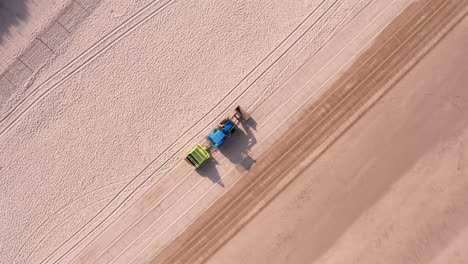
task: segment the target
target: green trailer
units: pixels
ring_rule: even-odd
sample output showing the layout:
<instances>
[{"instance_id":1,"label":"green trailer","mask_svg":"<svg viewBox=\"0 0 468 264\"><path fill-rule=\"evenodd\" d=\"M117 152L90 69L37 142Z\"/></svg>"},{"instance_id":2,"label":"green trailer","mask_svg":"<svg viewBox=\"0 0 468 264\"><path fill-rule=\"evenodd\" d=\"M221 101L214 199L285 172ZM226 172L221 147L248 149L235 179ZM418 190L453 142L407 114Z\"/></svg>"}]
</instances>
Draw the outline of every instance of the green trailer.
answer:
<instances>
[{"instance_id":1,"label":"green trailer","mask_svg":"<svg viewBox=\"0 0 468 264\"><path fill-rule=\"evenodd\" d=\"M205 161L211 157L210 153L208 151L207 147L206 147L201 144L197 144L187 155L185 159L189 164L196 168L197 168Z\"/></svg>"}]
</instances>

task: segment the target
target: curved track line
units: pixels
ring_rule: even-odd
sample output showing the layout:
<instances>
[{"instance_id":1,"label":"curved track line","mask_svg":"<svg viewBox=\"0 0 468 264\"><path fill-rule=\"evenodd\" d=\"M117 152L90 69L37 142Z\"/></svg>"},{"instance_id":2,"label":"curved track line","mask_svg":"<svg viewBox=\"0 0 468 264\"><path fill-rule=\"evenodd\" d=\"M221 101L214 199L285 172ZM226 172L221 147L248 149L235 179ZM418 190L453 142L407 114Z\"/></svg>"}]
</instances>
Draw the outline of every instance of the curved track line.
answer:
<instances>
[{"instance_id":1,"label":"curved track line","mask_svg":"<svg viewBox=\"0 0 468 264\"><path fill-rule=\"evenodd\" d=\"M64 77L58 82L54 84L54 85L47 89L35 99L23 110L15 117L13 119L10 123L6 125L7 126L0 131L0 137L4 135L11 127L17 123L19 119L25 115L28 111L30 109L38 103L42 99L46 96L54 89L62 84L66 81L76 73L86 66L91 62L113 46L115 44L122 39L127 35L133 32L137 27L145 22L174 2L176 0L170 0L160 8L155 11L146 17L141 21L132 27L127 31L114 40L107 46L106 46L91 57L85 60L85 62L73 70Z\"/></svg>"},{"instance_id":2,"label":"curved track line","mask_svg":"<svg viewBox=\"0 0 468 264\"><path fill-rule=\"evenodd\" d=\"M337 57L348 45L347 45L341 49L324 67L311 78L311 80L315 78L324 68L330 64L333 59ZM304 85L297 91L287 100L281 103L280 106L285 104L291 100L294 96L295 95L304 89L310 82L310 80L308 83ZM260 128L265 124L272 118L273 114L277 112L279 108L275 108L275 109L272 113L264 122L260 124L259 128ZM308 97L309 99L313 97L317 92L323 88L324 88L325 84L329 82L336 74L335 74L326 81L324 85L319 88L318 90ZM352 41L356 38L367 29L367 27L373 22L371 22L360 32L350 41ZM345 64L345 65L353 59L357 54L353 55ZM302 105L295 109L297 110L301 108L305 103L302 104ZM135 226L136 225L133 225L125 229L127 230ZM387 7L378 14L384 13L383 12L389 7ZM140 217L136 220L138 221L143 217L146 215L146 214L141 217ZM364 46L367 46L373 40L371 40ZM358 52L359 53L365 48L361 48ZM176 200L175 203L176 203L182 199L183 198ZM268 137L274 133L272 132L266 137ZM216 185L214 185L208 190L210 190ZM376 20L378 15L376 15L376 18L372 21ZM228 173L231 171L234 169L230 169ZM169 208L171 208L176 204L174 204ZM159 219L163 216L161 216L157 218ZM197 186L201 181L196 184ZM152 206L150 210L154 208ZM227 158L223 158L223 160L225 159ZM187 193L183 195L185 196ZM167 211L163 213L165 214ZM127 248L131 246L131 245L127 247ZM121 254L124 252L123 250ZM291 116L292 114L288 115ZM251 148L254 149L255 147ZM220 177L223 178L225 177ZM191 190L193 189L192 187ZM119 238L121 237L120 235Z\"/></svg>"},{"instance_id":3,"label":"curved track line","mask_svg":"<svg viewBox=\"0 0 468 264\"><path fill-rule=\"evenodd\" d=\"M320 91L324 89L331 80L338 75L339 70L331 76L313 93L299 106L295 108L296 109L283 120L287 120L290 118ZM333 59L328 62L326 66L322 67L320 71L316 74L305 84L292 96L288 100L280 105L283 105L290 101L292 98L309 85L312 80L328 65L349 45L345 45L333 58ZM346 61L340 69L342 69L350 62L362 52L374 39L370 39L355 55L353 55L350 59ZM167 228L157 237L152 241L156 240L174 224L180 219L182 215L181 215ZM277 107L272 114L261 124L263 125L267 123L274 115L274 113L278 112L280 107ZM177 236L185 231L188 227L187 227L178 232L174 237L168 244L175 240ZM184 211L184 215L188 211L193 208L200 199L197 200L188 210ZM353 39L357 38L372 22L355 37ZM265 137L268 138L276 132L271 132ZM238 178L232 185L238 182L242 178ZM312 111L314 111L321 105L317 105ZM203 197L213 188L211 187L203 196ZM392 22L388 22L384 27L385 27ZM201 214L209 208L208 206ZM387 8L380 13L383 13L388 7ZM233 170L232 168L227 174ZM286 121L284 121L279 124L282 124ZM378 32L383 32L383 29L380 31ZM166 247L164 247L160 250L162 250ZM374 22L377 17L373 20ZM254 145L253 149L256 147ZM212 203L213 205L216 201ZM148 246L151 244L149 242Z\"/></svg>"},{"instance_id":4,"label":"curved track line","mask_svg":"<svg viewBox=\"0 0 468 264\"><path fill-rule=\"evenodd\" d=\"M82 194L78 197L70 202L64 205L58 209L53 213L47 216L45 220L34 229L22 245L17 251L13 260L14 263L17 259L18 257L17 255L23 250L27 243L31 241L31 239L35 234L39 232L38 230L44 226L52 220L50 219L57 215L62 211L71 206L78 201L82 199L87 196L99 191L105 188L118 183L124 182L127 180L121 180L119 181L113 182L99 187ZM48 231L48 234L49 233L55 229L51 229L53 230ZM37 246L33 248L33 252L34 250Z\"/></svg>"},{"instance_id":5,"label":"curved track line","mask_svg":"<svg viewBox=\"0 0 468 264\"><path fill-rule=\"evenodd\" d=\"M137 223L150 213L150 211L154 209L160 205L163 201L172 194L175 189L176 189L185 182L189 175L193 173L193 171L190 171L190 172L181 178L169 191L156 201L154 202L152 207L144 213L144 214L137 218L133 225L130 226L126 228L125 229L113 242L117 241L119 239L126 234L126 232L136 225ZM107 249L113 245L113 243L104 249L103 253L99 254L95 259L98 259ZM200 179L196 184L189 189L189 191L193 189L200 183L204 180ZM168 208L172 208L173 204ZM180 200L181 199L177 199L176 202ZM114 220L112 223L116 222ZM98 233L101 234L102 232ZM93 262L95 261L94 259Z\"/></svg>"},{"instance_id":6,"label":"curved track line","mask_svg":"<svg viewBox=\"0 0 468 264\"><path fill-rule=\"evenodd\" d=\"M227 94L211 109L208 113L212 112L217 107L256 70L278 49L307 21L307 19L326 1L324 0L312 13L308 16L278 45L258 64ZM285 51L265 70L238 96L224 109L224 111L215 118L208 124L210 124L222 116L229 108L233 106L234 102L241 96L262 76L281 58L313 27L316 23L315 23L307 29L299 38L294 41L292 45ZM133 195L136 190L154 174L153 172L149 177L144 180L135 190L118 205L116 209L112 211L109 215L104 221L118 209L121 205L127 201L129 197ZM162 154L157 157L149 164L133 179L124 187L124 189L134 181L140 175L158 159ZM99 211L97 215L90 220L86 225L87 225L108 207L115 199L112 199L106 207ZM43 263L49 259L59 249L56 249L40 263ZM189 141L193 140L197 136L204 130L209 126L207 125L206 127L199 131L197 135L192 137ZM174 155L168 158L169 161L173 157L184 148L179 148ZM181 137L187 134L191 129L187 129L180 137ZM176 139L167 149L171 148L173 146L177 143ZM68 242L71 238L69 238L63 243L59 247L59 248ZM73 237L85 227L83 227L72 235ZM85 239L83 237L76 245L72 247L72 249ZM195 123L196 124L200 123L204 118L204 116ZM94 228L92 232L103 223L101 222ZM339 0L336 0L328 10L336 4ZM317 22L324 16L322 15L315 21ZM157 170L165 164L166 162L161 165ZM120 195L120 191L115 198ZM89 233L85 236L87 236L91 233ZM66 252L68 253L71 249Z\"/></svg>"},{"instance_id":7,"label":"curved track line","mask_svg":"<svg viewBox=\"0 0 468 264\"><path fill-rule=\"evenodd\" d=\"M55 230L63 226L66 222L69 219L75 215L79 212L85 209L111 197L113 197L114 194L110 194L110 195L103 197L102 197L97 200L95 200L83 206L78 209L73 213L69 215L61 221L62 222L54 226L49 232L50 233ZM45 236L38 242L32 251L28 256L26 260L30 260L29 259L34 252L35 248L36 250L42 242L43 241L48 237L46 236ZM126 193L127 193L131 191L132 190L127 190L123 192ZM147 186L149 185L145 185L142 187Z\"/></svg>"},{"instance_id":8,"label":"curved track line","mask_svg":"<svg viewBox=\"0 0 468 264\"><path fill-rule=\"evenodd\" d=\"M102 197L87 204L81 207L61 220L61 222L55 225L52 229L48 230L48 234L52 233L52 232L61 227L66 223L66 221L75 215L79 212L102 201L114 196L116 194L115 193ZM47 224L50 220L52 216L56 215L61 211L72 205L68 204L58 210L44 221L39 227L35 229L29 237L30 239L33 235L33 234L38 232L37 230ZM48 238L46 234L37 242L31 251L26 258L26 261L29 260L36 250L44 240ZM111 185L107 185L96 189L86 194L88 195L106 187ZM127 193L132 190L126 190L122 193ZM73 203L77 201L78 199L71 202ZM114 183L123 182L123 180ZM143 185L142 187L149 186L147 185ZM24 242L23 247L27 244ZM15 262L18 257L16 255ZM84 194L81 198L85 196Z\"/></svg>"},{"instance_id":9,"label":"curved track line","mask_svg":"<svg viewBox=\"0 0 468 264\"><path fill-rule=\"evenodd\" d=\"M319 89L308 97L305 102L298 107L296 107L294 111L285 118L286 120L292 117L300 108L304 107L305 104L321 90L326 87L326 86L332 79L338 75L338 73L335 73L335 74L328 78L319 88ZM362 48L345 63L340 69L344 68L346 64L352 61L354 57L358 56L360 52L361 52L375 39L370 39L366 44L363 48ZM314 79L317 74L309 80L306 84L301 87L301 90L307 86ZM335 57L345 49L346 48L345 46ZM311 111L315 111L320 105L311 110ZM271 136L275 132L271 132L267 137ZM275 114L277 112L279 108L274 109ZM273 115L270 115L269 119L272 118ZM180 233L184 231L183 229L182 231L178 233ZM287 101L291 100L292 96L289 100ZM391 23L391 22L387 24L387 25ZM382 32L383 30L379 31ZM331 61L327 64L328 65ZM298 92L294 93L297 94Z\"/></svg>"},{"instance_id":10,"label":"curved track line","mask_svg":"<svg viewBox=\"0 0 468 264\"><path fill-rule=\"evenodd\" d=\"M173 190L181 185L188 176L190 173L188 174L182 178L182 180L178 182L178 184L167 193L167 195L160 199L163 200L168 196L170 195ZM154 202L155 206L151 207L145 214L139 217L136 221L137 222L143 218L148 213L157 206L160 202L159 200L158 202ZM136 223L132 226L130 226L125 229L121 235L121 236L117 237L114 242L120 238L122 236L126 234L125 233L127 230L132 228ZM201 181L196 184L197 186ZM112 245L112 244L108 246L111 247ZM370 3L369 1L368 3Z\"/></svg>"},{"instance_id":11,"label":"curved track line","mask_svg":"<svg viewBox=\"0 0 468 264\"><path fill-rule=\"evenodd\" d=\"M106 253L106 251L122 237L132 228L137 224L148 214L156 207L158 206L155 206L161 202L157 202L157 203L146 211L146 213L140 216L136 219L134 224L125 228L125 230L106 247L95 259L93 263L101 256ZM163 216L169 211L169 209L175 206L179 201L183 199L187 193L183 195L183 197L174 201L172 205L160 216L155 221L155 223ZM187 192L189 192L193 189L203 181L203 179L199 181ZM131 243L127 248L122 251L119 255L123 254L126 249L130 247L133 243ZM287 101L283 102L280 106L284 104L290 100L291 99L290 97ZM370 1L360 10L362 10L372 1ZM260 128L265 124L263 123L259 125L259 129ZM185 180L187 178L189 174L184 177ZM278 108L275 108L274 112L276 112ZM112 259L118 258L118 254L117 256ZM177 188L180 184L180 183L176 186ZM297 90L295 94L299 93L298 92ZM222 158L221 161L226 159ZM143 234L142 232L139 237ZM269 120L270 118L266 119ZM255 147L251 148L254 149ZM231 170L228 171L232 171L232 168ZM172 188L171 193L173 190ZM162 198L165 199L166 197ZM336 54L335 57L337 56ZM221 179L223 178L222 176Z\"/></svg>"},{"instance_id":12,"label":"curved track line","mask_svg":"<svg viewBox=\"0 0 468 264\"><path fill-rule=\"evenodd\" d=\"M10 116L21 106L37 91L43 86L45 85L61 73L72 66L76 62L95 49L99 44L103 43L118 32L122 28L131 22L145 11L152 7L153 5L162 1L163 0L154 0L141 9L133 15L124 21L110 32L93 44L91 46L81 53L71 61L62 67L51 76L44 81L35 88L8 113L4 117L0 119L0 125Z\"/></svg>"},{"instance_id":13,"label":"curved track line","mask_svg":"<svg viewBox=\"0 0 468 264\"><path fill-rule=\"evenodd\" d=\"M261 63L265 61L267 58L265 58ZM269 56L272 54L270 53L268 56ZM255 70L257 67L254 68L254 69ZM282 42L280 45L283 44ZM300 27L302 25L301 23ZM297 30L297 29L298 28L294 29ZM248 77L248 76L249 75L245 76ZM290 37L289 35L288 38ZM261 65L256 65L259 66ZM251 73L253 72L252 70ZM246 79L245 77L244 80ZM291 33L290 35L292 35ZM298 25L298 27L299 27L299 26ZM293 31L293 33L294 33L294 32ZM284 41L283 40L283 42L284 42ZM276 50L276 49L275 48L275 50ZM210 112L211 112L211 111L210 110ZM167 149L166 148L166 150L167 150ZM159 158L159 157L158 156L158 158Z\"/></svg>"}]
</instances>

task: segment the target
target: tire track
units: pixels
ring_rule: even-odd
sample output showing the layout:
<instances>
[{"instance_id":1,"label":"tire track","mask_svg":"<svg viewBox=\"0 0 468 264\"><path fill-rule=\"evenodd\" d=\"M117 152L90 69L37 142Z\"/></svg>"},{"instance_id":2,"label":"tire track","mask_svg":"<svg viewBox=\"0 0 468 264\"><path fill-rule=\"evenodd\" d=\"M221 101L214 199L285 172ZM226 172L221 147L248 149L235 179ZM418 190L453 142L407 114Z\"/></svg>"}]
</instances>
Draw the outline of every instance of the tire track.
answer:
<instances>
[{"instance_id":1,"label":"tire track","mask_svg":"<svg viewBox=\"0 0 468 264\"><path fill-rule=\"evenodd\" d=\"M22 252L28 242L31 241L35 234L39 232L40 229L52 220L52 218L58 215L67 208L71 206L76 202L92 194L100 191L112 185L121 183L127 180L121 180L104 185L84 193L78 197L70 202L59 208L53 213L48 216L42 223L34 229L25 241L18 250L13 261L14 262L17 260L19 252ZM107 198L112 197L116 194L112 194L111 196L105 196L104 198L100 198L93 202L99 202ZM53 232L57 227L57 226L48 231L48 233ZM40 240L37 244L41 244L45 237ZM32 251L36 251L35 250L39 245L36 245ZM66 220L72 215L65 217ZM78 210L82 210L82 208Z\"/></svg>"},{"instance_id":2,"label":"tire track","mask_svg":"<svg viewBox=\"0 0 468 264\"><path fill-rule=\"evenodd\" d=\"M370 3L370 2L369 1L369 3ZM367 5L366 4L366 6L367 6ZM361 8L361 10L362 10L362 9Z\"/></svg>"},{"instance_id":3,"label":"tire track","mask_svg":"<svg viewBox=\"0 0 468 264\"><path fill-rule=\"evenodd\" d=\"M169 226L165 229L155 238L153 240L147 247L148 247L163 234L171 228L173 224L174 224L186 213L193 208L198 201L199 201L213 189L213 186L201 197L188 209L180 216ZM322 86L311 95L307 99L305 103L298 107L296 109L293 113L297 112L304 104L315 96L319 91L323 89L336 74L327 79ZM318 73L314 75L311 79L312 80L336 58L347 46L346 46L340 50L327 64L320 69ZM370 40L353 56L343 65L347 65L356 55L361 53L369 44L373 40ZM280 107L288 102L296 95L310 84L310 81L304 85L291 97L287 101L282 103L279 107ZM260 126L260 128L269 121L272 117L278 110L277 107L268 118ZM375 19L352 39L354 40L367 29L376 19ZM390 5L383 9L379 14L383 14L382 13L395 2L391 2ZM186 229L183 229L175 235L175 237L179 236ZM234 185L242 178L238 178L235 182L230 185ZM270 137L274 132L271 132L266 138ZM289 120L292 114L284 119ZM229 175L233 168L226 173ZM143 252L146 248L142 250Z\"/></svg>"},{"instance_id":4,"label":"tire track","mask_svg":"<svg viewBox=\"0 0 468 264\"><path fill-rule=\"evenodd\" d=\"M122 240L122 237L129 235L128 233L132 229L155 208L161 202L157 202L153 207L149 209L146 213L138 218L133 225L126 228L125 229L120 236L119 236L101 253L98 256L93 262L97 262L101 263L100 257L105 254L109 254L109 250L118 240ZM204 181L202 179L195 183L195 184L190 190L181 197L175 201L155 220L153 220L153 223L144 230L149 229L152 225L157 224L161 218L167 214L169 210L176 206L178 202L185 198L185 196L201 183ZM138 236L138 238L133 240L125 249L121 250L119 254L118 254L108 263L113 263L115 259L122 255L143 235L145 231L142 231ZM209 187L209 190L203 195L206 195L216 185ZM261 128L264 124L263 122L259 127L257 124L257 128ZM219 163L226 159L222 158ZM363 9L367 6L370 2L368 2ZM156 240L162 233L155 239ZM184 177L186 178L189 174ZM221 181L223 178L221 176ZM259 143L261 142L257 142L257 144Z\"/></svg>"},{"instance_id":5,"label":"tire track","mask_svg":"<svg viewBox=\"0 0 468 264\"><path fill-rule=\"evenodd\" d=\"M64 82L74 74L76 73L89 63L96 58L138 27L177 0L154 0L141 9L109 33L95 43L40 84L35 88L8 113L0 120L0 137L4 135L25 113L39 101L44 98L47 94ZM59 80L47 87L48 84L53 82L55 78ZM12 115L19 110L19 113L15 116ZM113 39L112 37L116 35L119 35ZM144 17L140 20L138 20L139 17ZM27 101L32 101L27 105ZM23 106L23 110L19 109ZM150 8L156 8L153 10ZM158 6L161 2L162 4ZM7 121L13 119L9 122Z\"/></svg>"},{"instance_id":6,"label":"tire track","mask_svg":"<svg viewBox=\"0 0 468 264\"><path fill-rule=\"evenodd\" d=\"M30 259L32 255L44 241L48 238L48 234L50 234L67 223L67 221L80 212L105 200L110 199L115 196L115 192L111 194L108 194L103 197L98 198L83 205L64 217L60 218L61 222L57 224L52 228L47 230L47 234L42 237L36 244L26 257L26 261ZM62 212L72 204L85 197L99 191L104 188L114 184L120 183L126 181L124 180L120 181L114 182L108 185L102 186L93 190L82 195L77 199L66 205L60 208L55 212L49 216L34 230L26 241L22 246L19 251L23 250L27 243L35 234L39 232L39 230L52 220L52 217L57 215ZM122 193L128 193L132 190L130 188ZM141 187L148 187L148 185L144 185Z\"/></svg>"},{"instance_id":7,"label":"tire track","mask_svg":"<svg viewBox=\"0 0 468 264\"><path fill-rule=\"evenodd\" d=\"M261 124L260 124L259 128L261 128L264 124L268 123L268 120L272 117L270 116L266 121ZM365 28L352 39L354 39L358 37L358 35L359 35L365 31L368 26ZM299 91L304 89L306 85L304 85L301 89L297 91L294 95L296 95ZM323 70L333 59L325 65L319 72ZM345 49L346 47L343 48L343 49L339 51L337 55L335 55L335 57ZM282 103L281 105L282 105L291 100L292 97L287 100L287 101ZM388 7L388 5L385 9L378 13L380 14L384 12ZM210 187L210 188L203 196L207 194L212 188L213 186ZM308 99L312 98L315 94L315 93L308 97ZM170 228L170 226L166 228L166 230L161 233L158 237L168 229ZM368 43L358 52L359 54L363 48L368 45ZM182 217L184 215L181 215L178 219ZM286 118L287 121L290 118ZM197 200L199 200L203 197L201 197ZM311 78L314 79L315 76ZM278 110L276 109L274 112L275 112ZM324 82L327 83L328 83L328 81ZM153 239L156 240L157 240L157 238ZM190 210L190 208L186 210ZM175 223L177 220L173 222ZM232 171L233 169L229 170ZM190 206L193 207L194 205ZM226 173L229 174L229 173L230 172ZM390 5L392 4L391 2ZM299 106L298 109L300 108ZM268 135L267 138L269 137ZM262 142L257 142L260 143Z\"/></svg>"},{"instance_id":8,"label":"tire track","mask_svg":"<svg viewBox=\"0 0 468 264\"><path fill-rule=\"evenodd\" d=\"M410 18L410 25L398 32L398 36L390 40L390 44L383 47L375 46L377 49L381 48L381 52L369 63L361 64L360 70L338 82L332 93L328 94L324 101L322 109L308 113L302 120L304 124L296 126L290 131L294 136L286 137L284 142L276 143L273 147L297 152L293 155L284 155L278 159L284 166L268 167L271 163L275 161L272 157L264 156L266 162L254 169L258 174L248 177L236 186L204 215L193 226L153 259L153 263L200 263L207 259L249 220L244 217L254 214L249 210L267 201L263 200L267 195L270 189L275 188L283 176L297 164L297 159L307 154L308 150L320 147L320 143L329 138L331 133L335 132L342 125L346 123L349 118L358 112L362 105L375 103L367 100L375 96L380 97L385 92L381 87L385 86L390 87L425 54L415 59L410 55L424 49L425 45L437 34L446 30L455 17L465 10L466 4L462 1L445 1L437 0L430 2L434 4L425 9L422 17ZM395 56L394 48L401 40L405 40L398 50L401 53ZM363 76L369 76L365 81L359 81ZM295 142L295 136L304 140ZM417 25L421 30L415 29L413 25ZM375 64L383 61L380 66ZM385 53L382 49L388 49Z\"/></svg>"},{"instance_id":9,"label":"tire track","mask_svg":"<svg viewBox=\"0 0 468 264\"><path fill-rule=\"evenodd\" d=\"M133 225L128 227L122 232L121 236L117 237L108 247L106 250L111 247L114 243L124 235L131 229L136 225L149 213L155 208L163 201L177 188L184 183L185 179L193 172L191 170L189 173L185 175L183 179L177 183L175 187L171 188L171 190L159 200L154 202L154 205L144 214L137 219ZM335 5L338 1L335 1L332 6L331 6L327 9L325 14L327 14ZM199 179L201 180L195 184L191 189L195 188L195 187L203 181L203 179ZM97 258L101 257L99 256L105 253L105 251L103 251ZM315 24L315 23L308 29L309 31ZM320 7L318 7L312 12L314 12ZM312 13L306 17L309 18ZM250 89L251 85L249 85ZM324 16L323 14L322 17ZM258 77L257 80L259 79Z\"/></svg>"},{"instance_id":10,"label":"tire track","mask_svg":"<svg viewBox=\"0 0 468 264\"><path fill-rule=\"evenodd\" d=\"M370 3L369 1L368 3ZM365 6L367 6L366 4ZM361 8L361 10L362 10L362 9Z\"/></svg>"},{"instance_id":11,"label":"tire track","mask_svg":"<svg viewBox=\"0 0 468 264\"><path fill-rule=\"evenodd\" d=\"M342 26L345 27L345 26L344 22L353 20L354 18L360 14L362 10L366 9L373 1L374 0L369 0L363 4L362 8L358 9L359 11L354 14L350 11L350 15L354 15L350 18L346 17L346 18L339 22L330 34L328 38L323 40L323 44L319 47L324 46L334 37L336 33L342 30L343 30ZM263 102L268 100L275 91L273 90L269 90L271 91L264 91L264 92L257 100L252 103L253 107L253 109L249 109L250 111L251 112L258 108ZM281 76L285 70L294 63L291 62L286 65L281 73ZM302 52L307 48L303 47L296 53L299 54ZM298 71L300 67L295 71L293 73L289 75L292 76ZM361 2L356 5L357 6L363 3L364 2ZM316 54L319 50L315 52Z\"/></svg>"},{"instance_id":12,"label":"tire track","mask_svg":"<svg viewBox=\"0 0 468 264\"><path fill-rule=\"evenodd\" d=\"M285 56L292 48L295 45L310 31L317 22L321 20L328 11L337 4L338 0L335 0L321 16L298 37L286 50L281 53L277 59L264 70L260 74L254 81L250 84L219 114L205 127L189 140L190 142L197 137L208 127L227 112L234 104L234 102L247 92L253 85L257 81L268 71L273 67L275 63ZM210 109L208 113L212 112L237 88L261 66L268 59L307 22L308 18L324 4L327 0L323 0L297 27L258 64L225 96L211 109ZM93 232L127 201L154 173L159 170L160 167L164 166L168 162L165 162L160 166L149 176L132 191L112 212L83 238L54 263L59 261L74 248ZM157 157L148 165L117 194L115 198L121 194L130 184L150 167L154 162L158 160L162 154ZM84 226L72 235L73 238L90 223L110 205L115 199L112 199L108 205L104 208ZM170 157L167 159L169 160L175 157L185 147L181 147ZM45 258L41 263L47 262L46 261L59 250L57 249ZM195 123L195 125L201 123L205 117L203 117ZM191 129L187 129L180 137L182 137L188 133ZM60 248L71 240L70 238L60 245ZM178 139L166 149L167 150L174 146Z\"/></svg>"}]
</instances>

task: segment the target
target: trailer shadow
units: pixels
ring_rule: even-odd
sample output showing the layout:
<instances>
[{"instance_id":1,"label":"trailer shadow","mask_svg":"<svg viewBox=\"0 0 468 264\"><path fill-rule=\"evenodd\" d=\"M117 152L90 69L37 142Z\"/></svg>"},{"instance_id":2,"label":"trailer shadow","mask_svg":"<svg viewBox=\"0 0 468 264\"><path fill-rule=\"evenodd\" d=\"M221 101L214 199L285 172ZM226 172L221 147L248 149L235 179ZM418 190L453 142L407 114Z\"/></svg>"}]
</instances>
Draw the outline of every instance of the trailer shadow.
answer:
<instances>
[{"instance_id":1,"label":"trailer shadow","mask_svg":"<svg viewBox=\"0 0 468 264\"><path fill-rule=\"evenodd\" d=\"M197 170L198 174L209 179L214 183L216 183L222 187L224 188L225 186L216 167L216 166L220 164L213 158L210 158L210 159L204 162Z\"/></svg>"}]
</instances>

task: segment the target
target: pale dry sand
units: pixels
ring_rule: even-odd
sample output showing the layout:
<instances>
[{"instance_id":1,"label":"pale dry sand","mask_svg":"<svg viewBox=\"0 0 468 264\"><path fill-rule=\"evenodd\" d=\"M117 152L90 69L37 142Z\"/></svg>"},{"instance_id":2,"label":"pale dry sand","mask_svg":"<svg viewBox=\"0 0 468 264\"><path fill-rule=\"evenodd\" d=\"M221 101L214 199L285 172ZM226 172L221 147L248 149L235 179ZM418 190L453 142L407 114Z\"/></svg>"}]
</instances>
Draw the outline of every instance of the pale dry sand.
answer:
<instances>
[{"instance_id":1,"label":"pale dry sand","mask_svg":"<svg viewBox=\"0 0 468 264\"><path fill-rule=\"evenodd\" d=\"M466 207L468 203L468 155L468 75L468 60L466 56L468 44L468 19L465 19L389 93L318 160L304 172L260 214L219 251L207 263L409 263L466 263L468 259L466 247L468 218Z\"/></svg>"},{"instance_id":2,"label":"pale dry sand","mask_svg":"<svg viewBox=\"0 0 468 264\"><path fill-rule=\"evenodd\" d=\"M29 33L27 40L38 36L50 50L39 45L19 57L11 50L4 59L23 58L32 71L16 66L5 74L9 80L0 79L2 92L8 89L1 106L0 138L1 208L5 215L0 220L0 253L2 263L148 263L183 231L246 175L239 167L241 151L259 156L294 124L294 119L284 118L302 110L299 106L315 93L320 83L332 82L379 31L411 2L402 0L388 1L310 1L274 3L155 1L76 0L64 3L61 12L57 2L50 2L54 8L47 19L17 24L18 29ZM396 244L405 239L402 232L386 240L381 232L389 223L379 217L399 206L396 198L364 211L366 205L384 193L393 176L387 162L399 149L392 143L393 137L416 146L407 156L400 155L402 169L417 161L426 144L435 144L445 130L426 130L434 133L413 142L412 126L420 127L437 106L442 110L435 127L449 126L453 109L464 109L460 97L452 100L459 79L452 77L454 88L440 91L434 86L447 82L451 65L448 59L440 74L424 83L419 76L432 69L415 69L400 86L407 82L416 86L410 96L401 87L385 97L400 91L401 100L391 100L378 106L361 121L310 169L314 183L305 174L253 222L211 259L213 263L308 262L314 258L333 263L345 257L359 262L358 255L371 264L383 251L398 262L414 256L401 254L403 250L425 250L424 245L412 249L411 241L388 253L383 245L365 255L360 248L350 249L359 238L371 245L378 236L378 243ZM214 155L219 164L199 175L180 161L185 152L237 103L253 112L255 122L238 137L238 144ZM411 188L423 175L416 173L398 192L415 193L412 204L392 226L411 229L411 222L403 220L412 218L419 203L440 180L435 173L432 177L434 184L417 192ZM384 170L388 175L361 193L360 188L370 175ZM374 147L381 139L393 151L376 160ZM274 93L307 60L306 73ZM434 242L424 231L410 233L412 240ZM426 211L428 231L436 232L430 219L438 207ZM346 224L361 215L368 218L347 231ZM351 209L342 217L340 200L346 196ZM452 256L463 242L461 237L445 254ZM342 183L350 174L359 175L343 190ZM418 90L433 89L434 96L419 97ZM31 14L41 17L46 9L30 7ZM451 197L455 189L440 188L438 192ZM411 119L398 119L413 112L421 114ZM29 43L20 37L7 43L21 42L26 47ZM384 136L371 131L367 123L373 124ZM378 125L383 120L401 126ZM381 118L384 113L392 113L392 118ZM444 206L451 201L447 197L439 206ZM453 55L453 59L464 60L462 55ZM352 200L353 191L362 194ZM303 193L304 198L297 198L297 192ZM320 241L315 240L317 235L325 237ZM455 175L453 180L464 181ZM264 219L284 221L269 222Z\"/></svg>"},{"instance_id":3,"label":"pale dry sand","mask_svg":"<svg viewBox=\"0 0 468 264\"><path fill-rule=\"evenodd\" d=\"M131 5L126 1L103 1L98 6L88 1L77 1L85 8L92 5L93 11L77 24L72 18L74 14L83 14L81 7L74 4L71 13L52 19L52 26L44 32L44 43L54 52L33 53L27 66L37 66L32 75L21 67L8 74L11 80L2 80L2 90L8 88L19 94L8 99L2 112L0 135L2 186L1 210L7 213L1 219L1 256L6 263L29 263L52 262L64 255L92 231L100 230L128 206L177 162L189 146L200 139L213 123L235 102L251 108L260 103L283 81L363 8L367 2L308 1L294 3L273 3L209 2L191 3L179 1L140 1ZM38 20L34 27L45 27L49 21ZM20 27L30 28L26 20ZM311 18L301 24L309 13Z\"/></svg>"}]
</instances>

